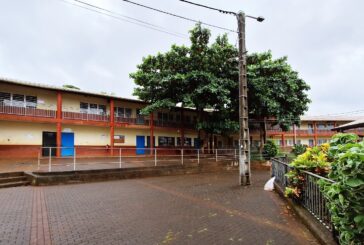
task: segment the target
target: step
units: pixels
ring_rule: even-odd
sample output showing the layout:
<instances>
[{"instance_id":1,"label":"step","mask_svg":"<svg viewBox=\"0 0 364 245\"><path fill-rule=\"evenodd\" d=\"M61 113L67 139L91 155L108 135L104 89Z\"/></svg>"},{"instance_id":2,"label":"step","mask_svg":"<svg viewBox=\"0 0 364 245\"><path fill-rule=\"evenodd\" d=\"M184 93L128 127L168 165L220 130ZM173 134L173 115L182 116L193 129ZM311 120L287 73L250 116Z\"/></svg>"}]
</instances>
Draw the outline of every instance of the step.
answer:
<instances>
[{"instance_id":1,"label":"step","mask_svg":"<svg viewBox=\"0 0 364 245\"><path fill-rule=\"evenodd\" d=\"M26 181L27 179L27 177L25 176L16 176L12 177L0 177L0 184L3 183L18 182L22 181Z\"/></svg>"},{"instance_id":2,"label":"step","mask_svg":"<svg viewBox=\"0 0 364 245\"><path fill-rule=\"evenodd\" d=\"M24 172L7 172L5 173L0 173L0 178L14 177L19 176L24 176Z\"/></svg>"},{"instance_id":3,"label":"step","mask_svg":"<svg viewBox=\"0 0 364 245\"><path fill-rule=\"evenodd\" d=\"M20 181L16 182L4 183L0 184L0 188L4 188L15 187L28 185L31 183L28 181Z\"/></svg>"}]
</instances>

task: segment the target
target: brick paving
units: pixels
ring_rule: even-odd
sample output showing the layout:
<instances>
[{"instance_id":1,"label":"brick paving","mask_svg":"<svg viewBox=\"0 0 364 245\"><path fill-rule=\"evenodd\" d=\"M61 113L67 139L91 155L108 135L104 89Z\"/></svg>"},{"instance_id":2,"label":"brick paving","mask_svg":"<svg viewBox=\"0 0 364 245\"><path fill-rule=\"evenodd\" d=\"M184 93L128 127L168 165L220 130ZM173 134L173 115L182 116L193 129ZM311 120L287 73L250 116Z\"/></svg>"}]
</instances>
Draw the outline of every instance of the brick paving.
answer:
<instances>
[{"instance_id":1,"label":"brick paving","mask_svg":"<svg viewBox=\"0 0 364 245\"><path fill-rule=\"evenodd\" d=\"M0 244L28 244L34 241L34 233L44 237L39 244L78 244L265 244L319 244L310 233L291 212L276 193L263 191L262 188L269 175L268 171L254 171L253 176L253 185L249 187L237 187L237 172L216 173L161 177L69 185L42 187L24 187L0 189Z\"/></svg>"}]
</instances>

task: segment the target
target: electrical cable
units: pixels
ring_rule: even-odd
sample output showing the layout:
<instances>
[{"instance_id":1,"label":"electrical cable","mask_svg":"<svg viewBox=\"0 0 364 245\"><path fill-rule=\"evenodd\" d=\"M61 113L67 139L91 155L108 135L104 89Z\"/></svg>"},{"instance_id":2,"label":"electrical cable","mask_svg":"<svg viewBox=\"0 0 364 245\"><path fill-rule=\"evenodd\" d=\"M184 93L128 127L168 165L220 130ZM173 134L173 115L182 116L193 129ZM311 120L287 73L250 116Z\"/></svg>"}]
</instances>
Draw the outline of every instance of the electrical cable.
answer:
<instances>
[{"instance_id":1,"label":"electrical cable","mask_svg":"<svg viewBox=\"0 0 364 245\"><path fill-rule=\"evenodd\" d=\"M223 27L222 27L204 22L186 17L168 12L163 10L152 7L138 3L128 0L120 0L134 5L152 10L158 12L175 17L189 21L196 23L200 23L203 25L211 27L222 30L231 32L236 33L236 31L234 30Z\"/></svg>"},{"instance_id":2,"label":"electrical cable","mask_svg":"<svg viewBox=\"0 0 364 245\"><path fill-rule=\"evenodd\" d=\"M183 0L179 0L179 1L194 5L205 8L212 10L214 10L224 14L230 14L236 16L237 14L237 13L230 11L220 9L204 5L196 3L189 1Z\"/></svg>"},{"instance_id":3,"label":"electrical cable","mask_svg":"<svg viewBox=\"0 0 364 245\"><path fill-rule=\"evenodd\" d=\"M73 1L84 5L80 5L64 0L58 0L65 3L94 12L100 14L122 21L137 25L143 27L153 30L157 31L174 36L181 38L189 39L188 38L188 36L180 33L174 32L172 32L163 27L159 26L131 17L120 14L107 9L78 0L73 0Z\"/></svg>"}]
</instances>

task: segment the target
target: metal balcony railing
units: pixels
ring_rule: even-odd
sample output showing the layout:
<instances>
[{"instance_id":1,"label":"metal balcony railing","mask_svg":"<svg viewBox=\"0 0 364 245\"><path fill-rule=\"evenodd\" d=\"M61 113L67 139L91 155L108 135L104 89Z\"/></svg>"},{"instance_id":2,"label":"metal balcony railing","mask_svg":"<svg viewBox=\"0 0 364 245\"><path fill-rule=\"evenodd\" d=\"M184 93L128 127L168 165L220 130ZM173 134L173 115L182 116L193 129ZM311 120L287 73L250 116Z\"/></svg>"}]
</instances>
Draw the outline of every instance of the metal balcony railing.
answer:
<instances>
[{"instance_id":1,"label":"metal balcony railing","mask_svg":"<svg viewBox=\"0 0 364 245\"><path fill-rule=\"evenodd\" d=\"M114 119L115 122L124 123L126 123L136 125L149 125L149 119L146 118L141 116L135 117L119 117L115 116Z\"/></svg>"},{"instance_id":2,"label":"metal balcony railing","mask_svg":"<svg viewBox=\"0 0 364 245\"><path fill-rule=\"evenodd\" d=\"M56 112L55 110L41 109L34 108L20 107L15 106L3 105L0 104L0 114L16 115L25 116L39 117L54 118L56 117Z\"/></svg>"},{"instance_id":3,"label":"metal balcony railing","mask_svg":"<svg viewBox=\"0 0 364 245\"><path fill-rule=\"evenodd\" d=\"M87 113L71 112L63 111L62 114L63 118L66 119L74 120L93 121L101 121L106 122L110 120L110 116L108 115L104 115Z\"/></svg>"}]
</instances>

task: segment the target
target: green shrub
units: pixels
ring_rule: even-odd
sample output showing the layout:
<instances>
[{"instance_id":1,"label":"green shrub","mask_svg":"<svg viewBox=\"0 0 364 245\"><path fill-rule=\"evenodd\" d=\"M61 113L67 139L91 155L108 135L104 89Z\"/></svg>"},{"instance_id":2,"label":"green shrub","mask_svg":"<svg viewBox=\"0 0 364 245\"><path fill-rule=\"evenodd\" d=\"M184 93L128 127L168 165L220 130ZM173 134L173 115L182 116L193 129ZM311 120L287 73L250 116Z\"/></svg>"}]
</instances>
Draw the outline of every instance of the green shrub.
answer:
<instances>
[{"instance_id":1,"label":"green shrub","mask_svg":"<svg viewBox=\"0 0 364 245\"><path fill-rule=\"evenodd\" d=\"M273 157L277 156L279 150L278 147L273 141L270 140L266 142L263 148L263 155L266 160L268 160L272 158Z\"/></svg>"},{"instance_id":2,"label":"green shrub","mask_svg":"<svg viewBox=\"0 0 364 245\"><path fill-rule=\"evenodd\" d=\"M330 156L333 160L332 167L328 177L336 182L333 185L322 180L319 183L322 191L327 200L328 205L331 215L332 222L335 228L339 233L339 238L340 244L356 245L363 244L364 238L364 142L356 143L357 136L350 134L341 134L333 137L332 144L329 151Z\"/></svg>"},{"instance_id":3,"label":"green shrub","mask_svg":"<svg viewBox=\"0 0 364 245\"><path fill-rule=\"evenodd\" d=\"M306 150L307 146L299 144L296 144L292 149L292 153L297 156L303 154Z\"/></svg>"}]
</instances>

